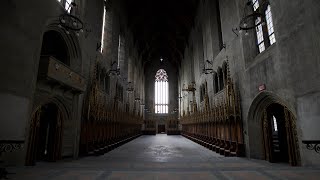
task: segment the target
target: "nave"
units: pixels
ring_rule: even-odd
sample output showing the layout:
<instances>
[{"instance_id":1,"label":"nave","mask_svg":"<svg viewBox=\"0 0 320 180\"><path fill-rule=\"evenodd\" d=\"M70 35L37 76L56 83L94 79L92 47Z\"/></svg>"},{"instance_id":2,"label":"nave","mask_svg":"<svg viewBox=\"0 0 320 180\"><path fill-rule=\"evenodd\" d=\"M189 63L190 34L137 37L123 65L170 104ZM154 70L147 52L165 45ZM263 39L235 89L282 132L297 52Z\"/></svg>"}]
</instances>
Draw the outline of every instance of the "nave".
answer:
<instances>
[{"instance_id":1,"label":"nave","mask_svg":"<svg viewBox=\"0 0 320 180\"><path fill-rule=\"evenodd\" d=\"M152 179L156 180L179 179L183 180L228 179L306 179L311 180L320 178L320 167L293 167L286 164L270 163L266 161L249 159L236 157L225 157L212 151L181 136L169 136L165 134L158 134L155 136L142 136L113 150L106 154L99 156L92 156L71 160L66 159L54 163L44 162L37 163L36 166L26 167L9 167L8 171L15 174L7 175L11 179L29 179L36 180L40 179L77 180L100 180L104 179L119 180Z\"/></svg>"}]
</instances>

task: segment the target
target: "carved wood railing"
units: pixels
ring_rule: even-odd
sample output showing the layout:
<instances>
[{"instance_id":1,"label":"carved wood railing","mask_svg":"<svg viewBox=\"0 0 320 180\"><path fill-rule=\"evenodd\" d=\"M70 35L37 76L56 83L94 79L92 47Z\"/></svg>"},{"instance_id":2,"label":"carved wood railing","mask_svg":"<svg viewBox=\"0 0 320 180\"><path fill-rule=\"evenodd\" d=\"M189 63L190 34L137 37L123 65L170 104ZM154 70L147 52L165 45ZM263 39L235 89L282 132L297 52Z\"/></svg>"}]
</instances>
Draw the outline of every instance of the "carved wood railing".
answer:
<instances>
[{"instance_id":1,"label":"carved wood railing","mask_svg":"<svg viewBox=\"0 0 320 180\"><path fill-rule=\"evenodd\" d=\"M86 83L85 78L71 69L66 65L51 56L41 56L41 58L39 68L38 76L39 80L45 80L48 82L52 82L52 84L56 84L63 87L64 86L74 91L84 92L86 89Z\"/></svg>"},{"instance_id":2,"label":"carved wood railing","mask_svg":"<svg viewBox=\"0 0 320 180\"><path fill-rule=\"evenodd\" d=\"M210 108L207 106L203 112L196 112L193 114L185 116L181 118L182 130L182 135L193 140L198 143L216 152L226 156L244 156L244 145L242 125L241 112L239 92L235 90L235 88L230 75L228 64L227 65L227 80L225 88L218 94L213 98L213 106ZM206 101L208 101L208 95L206 95Z\"/></svg>"}]
</instances>

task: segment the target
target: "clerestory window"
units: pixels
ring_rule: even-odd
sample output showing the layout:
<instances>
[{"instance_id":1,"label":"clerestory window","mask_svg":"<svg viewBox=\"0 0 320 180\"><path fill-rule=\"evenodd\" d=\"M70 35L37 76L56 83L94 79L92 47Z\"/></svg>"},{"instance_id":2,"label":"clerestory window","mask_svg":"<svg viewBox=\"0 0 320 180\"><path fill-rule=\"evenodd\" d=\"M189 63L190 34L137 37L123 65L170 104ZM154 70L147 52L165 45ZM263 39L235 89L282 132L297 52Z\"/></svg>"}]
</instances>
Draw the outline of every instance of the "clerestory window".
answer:
<instances>
[{"instance_id":1,"label":"clerestory window","mask_svg":"<svg viewBox=\"0 0 320 180\"><path fill-rule=\"evenodd\" d=\"M101 54L103 52L104 44L105 29L105 25L106 13L106 5L104 5L103 17L102 30L101 39L100 50Z\"/></svg>"},{"instance_id":2,"label":"clerestory window","mask_svg":"<svg viewBox=\"0 0 320 180\"><path fill-rule=\"evenodd\" d=\"M276 41L274 30L273 21L272 17L271 8L270 4L265 4L268 2L264 0L252 0L253 6L253 11L262 13L263 14L263 18L265 18L265 23L264 23L260 24L261 22L262 21L261 17L259 17L255 20L255 24L259 24L256 28L257 44L259 52L259 53L263 52L266 48L275 43Z\"/></svg>"}]
</instances>

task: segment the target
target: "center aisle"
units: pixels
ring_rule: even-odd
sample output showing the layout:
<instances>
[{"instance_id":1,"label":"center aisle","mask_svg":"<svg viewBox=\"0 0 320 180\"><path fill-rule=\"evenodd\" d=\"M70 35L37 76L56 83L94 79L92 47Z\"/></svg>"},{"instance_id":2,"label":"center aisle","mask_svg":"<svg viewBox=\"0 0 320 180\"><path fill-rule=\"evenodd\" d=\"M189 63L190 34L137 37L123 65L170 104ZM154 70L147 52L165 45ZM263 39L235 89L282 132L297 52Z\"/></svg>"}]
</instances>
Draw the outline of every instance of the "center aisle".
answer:
<instances>
[{"instance_id":1,"label":"center aisle","mask_svg":"<svg viewBox=\"0 0 320 180\"><path fill-rule=\"evenodd\" d=\"M282 179L285 177L292 179L317 179L320 175L319 168L313 168L291 167L285 164L272 164L265 161L253 160L249 160L244 158L230 157L224 157L201 146L181 136L168 136L164 134L160 134L155 136L142 136L102 156L94 156L82 158L78 160L63 161L52 163L38 163L33 167L8 168L9 172L16 173L8 176L11 179L34 179L83 180L103 180L107 179L116 180L134 180L139 179L166 180L177 179L181 180L232 179Z\"/></svg>"},{"instance_id":2,"label":"center aisle","mask_svg":"<svg viewBox=\"0 0 320 180\"><path fill-rule=\"evenodd\" d=\"M159 162L178 163L185 162L189 163L196 162L206 162L210 159L214 158L215 160L224 157L209 150L181 136L168 136L165 134L159 134L155 136L143 136L122 146L115 150L103 156L104 160L117 162L128 161L133 163L138 162Z\"/></svg>"}]
</instances>

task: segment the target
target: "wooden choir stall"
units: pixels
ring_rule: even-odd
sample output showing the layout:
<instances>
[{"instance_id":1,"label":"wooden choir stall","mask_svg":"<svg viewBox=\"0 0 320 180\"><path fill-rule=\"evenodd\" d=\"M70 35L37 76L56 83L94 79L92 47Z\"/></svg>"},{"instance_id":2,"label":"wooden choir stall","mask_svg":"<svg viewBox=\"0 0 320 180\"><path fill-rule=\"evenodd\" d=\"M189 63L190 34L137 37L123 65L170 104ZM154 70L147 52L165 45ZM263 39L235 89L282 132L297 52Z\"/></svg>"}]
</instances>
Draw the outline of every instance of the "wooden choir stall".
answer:
<instances>
[{"instance_id":1,"label":"wooden choir stall","mask_svg":"<svg viewBox=\"0 0 320 180\"><path fill-rule=\"evenodd\" d=\"M144 121L144 125L145 127L143 131L143 134L146 135L156 135L156 122L155 117L151 117L149 118Z\"/></svg>"},{"instance_id":2,"label":"wooden choir stall","mask_svg":"<svg viewBox=\"0 0 320 180\"><path fill-rule=\"evenodd\" d=\"M176 116L175 115L173 116L168 116L166 120L167 131L167 135L178 135L180 134L179 127L179 122Z\"/></svg>"},{"instance_id":3,"label":"wooden choir stall","mask_svg":"<svg viewBox=\"0 0 320 180\"><path fill-rule=\"evenodd\" d=\"M97 63L94 77L90 84L89 91L87 95L87 99L84 105L83 119L81 125L80 152L81 155L88 155L92 154L96 155L103 154L135 138L141 135L142 117L128 112L124 112L117 107L116 102L112 106L108 105L107 98L108 100L107 94L102 90L101 81L102 77L109 75L103 72ZM116 97L114 101L117 101Z\"/></svg>"},{"instance_id":4,"label":"wooden choir stall","mask_svg":"<svg viewBox=\"0 0 320 180\"><path fill-rule=\"evenodd\" d=\"M208 98L208 94L206 91L206 98L205 96L206 105L205 109L201 112L195 112L191 114L181 117L182 130L181 134L186 137L222 155L227 156L244 156L244 145L242 123L241 115L240 100L239 93L235 91L234 85L230 77L229 67L228 69L227 74L227 81L224 89L213 97L213 104L211 108L209 108Z\"/></svg>"}]
</instances>

